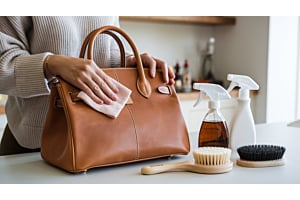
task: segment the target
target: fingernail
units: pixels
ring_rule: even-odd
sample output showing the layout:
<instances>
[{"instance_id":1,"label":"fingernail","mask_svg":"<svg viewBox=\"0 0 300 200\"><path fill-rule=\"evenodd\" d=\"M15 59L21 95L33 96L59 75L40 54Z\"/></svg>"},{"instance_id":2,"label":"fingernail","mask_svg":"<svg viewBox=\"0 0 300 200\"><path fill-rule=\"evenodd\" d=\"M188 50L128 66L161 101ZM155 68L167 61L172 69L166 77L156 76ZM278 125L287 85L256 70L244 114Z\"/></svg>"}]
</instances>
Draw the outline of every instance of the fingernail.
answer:
<instances>
[{"instance_id":1,"label":"fingernail","mask_svg":"<svg viewBox=\"0 0 300 200\"><path fill-rule=\"evenodd\" d=\"M114 90L116 93L120 91L119 90L118 87L114 86Z\"/></svg>"},{"instance_id":2,"label":"fingernail","mask_svg":"<svg viewBox=\"0 0 300 200\"><path fill-rule=\"evenodd\" d=\"M103 104L103 101L102 100L98 100L97 103L101 105Z\"/></svg>"},{"instance_id":3,"label":"fingernail","mask_svg":"<svg viewBox=\"0 0 300 200\"><path fill-rule=\"evenodd\" d=\"M116 101L118 97L116 94L113 94L112 96L112 100Z\"/></svg>"},{"instance_id":4,"label":"fingernail","mask_svg":"<svg viewBox=\"0 0 300 200\"><path fill-rule=\"evenodd\" d=\"M111 105L112 104L112 100L108 99L110 100L107 100L106 104Z\"/></svg>"},{"instance_id":5,"label":"fingernail","mask_svg":"<svg viewBox=\"0 0 300 200\"><path fill-rule=\"evenodd\" d=\"M155 71L151 71L151 75L154 79L155 75Z\"/></svg>"},{"instance_id":6,"label":"fingernail","mask_svg":"<svg viewBox=\"0 0 300 200\"><path fill-rule=\"evenodd\" d=\"M165 83L169 83L169 78L167 77L165 77Z\"/></svg>"}]
</instances>

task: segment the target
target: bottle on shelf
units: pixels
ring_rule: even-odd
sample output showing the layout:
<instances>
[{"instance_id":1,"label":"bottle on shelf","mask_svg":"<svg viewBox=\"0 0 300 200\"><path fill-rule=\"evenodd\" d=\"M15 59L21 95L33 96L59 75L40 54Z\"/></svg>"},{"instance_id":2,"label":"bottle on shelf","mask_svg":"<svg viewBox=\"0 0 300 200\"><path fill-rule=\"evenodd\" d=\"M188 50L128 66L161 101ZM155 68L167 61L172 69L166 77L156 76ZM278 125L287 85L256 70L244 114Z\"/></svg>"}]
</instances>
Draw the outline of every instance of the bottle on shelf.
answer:
<instances>
[{"instance_id":1,"label":"bottle on shelf","mask_svg":"<svg viewBox=\"0 0 300 200\"><path fill-rule=\"evenodd\" d=\"M189 60L185 59L184 64L184 68L182 76L182 91L185 92L191 92L192 90L192 86L191 73L189 67L188 61Z\"/></svg>"},{"instance_id":2,"label":"bottle on shelf","mask_svg":"<svg viewBox=\"0 0 300 200\"><path fill-rule=\"evenodd\" d=\"M175 89L177 92L181 92L182 90L182 77L179 63L177 60L175 67Z\"/></svg>"},{"instance_id":3,"label":"bottle on shelf","mask_svg":"<svg viewBox=\"0 0 300 200\"><path fill-rule=\"evenodd\" d=\"M214 56L215 42L215 38L211 37L208 42L206 52L203 60L202 69L202 77L204 80L208 80L210 82L214 82L215 80L215 78L213 74L214 61L213 54Z\"/></svg>"},{"instance_id":4,"label":"bottle on shelf","mask_svg":"<svg viewBox=\"0 0 300 200\"><path fill-rule=\"evenodd\" d=\"M201 100L204 99L205 95L209 96L209 100L208 104L209 110L206 114L202 122L199 133L198 143L198 147L209 146L219 147L223 147L228 148L229 143L228 138L229 136L227 123L224 118L220 111L220 101L223 100L230 99L231 97L227 91L221 86L216 84L206 83L193 83L193 89L200 90L200 94L194 107L198 105Z\"/></svg>"}]
</instances>

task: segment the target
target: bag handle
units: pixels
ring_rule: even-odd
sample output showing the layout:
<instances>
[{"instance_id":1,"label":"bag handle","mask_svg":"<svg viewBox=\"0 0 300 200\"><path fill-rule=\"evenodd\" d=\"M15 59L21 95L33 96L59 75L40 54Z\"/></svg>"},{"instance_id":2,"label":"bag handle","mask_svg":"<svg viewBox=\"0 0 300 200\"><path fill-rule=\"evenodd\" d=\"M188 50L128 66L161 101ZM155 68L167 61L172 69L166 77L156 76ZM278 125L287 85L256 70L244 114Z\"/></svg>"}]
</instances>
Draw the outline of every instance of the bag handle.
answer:
<instances>
[{"instance_id":1,"label":"bag handle","mask_svg":"<svg viewBox=\"0 0 300 200\"><path fill-rule=\"evenodd\" d=\"M117 35L110 31L105 31L102 33L110 35L117 43L120 50L121 63L121 67L126 67L125 54L125 49L123 44L119 37ZM87 35L82 45L82 47L80 53L80 58L84 58L84 57L86 50L87 47L92 36L92 35L96 33L97 29L95 30L94 30ZM93 54L92 54L87 57L91 57L88 59L93 59Z\"/></svg>"},{"instance_id":2,"label":"bag handle","mask_svg":"<svg viewBox=\"0 0 300 200\"><path fill-rule=\"evenodd\" d=\"M95 40L98 35L104 33L111 35L117 42L120 48L121 54L121 64L122 62L122 57L123 57L125 61L125 53L124 48L121 41L112 31L116 32L123 36L126 40L132 49L137 63L137 70L138 74L137 81L137 89L141 95L145 97L145 98L149 98L151 95L152 89L151 91L151 86L148 80L146 79L141 59L140 55L133 41L127 33L121 29L115 26L103 26L93 31L88 35L83 43L80 54L80 57L83 58L86 50L86 47L88 47L87 52L87 59L93 59L93 49Z\"/></svg>"}]
</instances>

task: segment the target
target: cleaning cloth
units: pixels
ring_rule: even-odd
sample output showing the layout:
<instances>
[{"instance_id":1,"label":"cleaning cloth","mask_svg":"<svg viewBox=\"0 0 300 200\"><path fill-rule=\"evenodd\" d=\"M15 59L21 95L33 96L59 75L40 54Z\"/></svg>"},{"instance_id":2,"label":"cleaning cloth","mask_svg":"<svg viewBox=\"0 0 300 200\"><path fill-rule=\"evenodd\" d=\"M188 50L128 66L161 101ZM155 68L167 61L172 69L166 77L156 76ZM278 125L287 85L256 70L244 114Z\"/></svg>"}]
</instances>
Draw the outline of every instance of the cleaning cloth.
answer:
<instances>
[{"instance_id":1,"label":"cleaning cloth","mask_svg":"<svg viewBox=\"0 0 300 200\"><path fill-rule=\"evenodd\" d=\"M117 99L116 101L112 101L112 103L108 105L109 104L99 104L93 101L86 93L82 91L78 93L77 97L82 100L88 105L95 110L104 114L112 118L117 118L123 108L128 100L132 91L128 88L119 82L113 79L114 78L109 78L116 86L118 88Z\"/></svg>"}]
</instances>

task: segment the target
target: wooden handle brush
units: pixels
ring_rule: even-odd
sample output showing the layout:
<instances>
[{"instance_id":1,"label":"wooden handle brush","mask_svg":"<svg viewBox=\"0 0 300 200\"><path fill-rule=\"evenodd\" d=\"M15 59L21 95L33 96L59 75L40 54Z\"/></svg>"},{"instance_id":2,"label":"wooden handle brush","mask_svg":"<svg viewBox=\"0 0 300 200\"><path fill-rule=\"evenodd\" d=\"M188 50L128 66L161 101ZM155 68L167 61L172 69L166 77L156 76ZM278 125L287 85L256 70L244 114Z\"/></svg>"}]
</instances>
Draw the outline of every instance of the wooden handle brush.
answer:
<instances>
[{"instance_id":1,"label":"wooden handle brush","mask_svg":"<svg viewBox=\"0 0 300 200\"><path fill-rule=\"evenodd\" d=\"M227 148L217 147L201 147L193 152L193 155L195 162L188 161L173 163L155 165L142 167L141 172L142 174L149 175L170 171L180 170L198 173L209 174L216 174L228 172L232 170L233 164L230 160L231 150Z\"/></svg>"},{"instance_id":2,"label":"wooden handle brush","mask_svg":"<svg viewBox=\"0 0 300 200\"><path fill-rule=\"evenodd\" d=\"M269 167L281 166L285 164L284 160L282 158L284 154L286 149L282 146L262 144L258 144L254 145L249 145L243 146L238 148L237 151L240 157L236 162L239 166L254 168Z\"/></svg>"}]
</instances>

